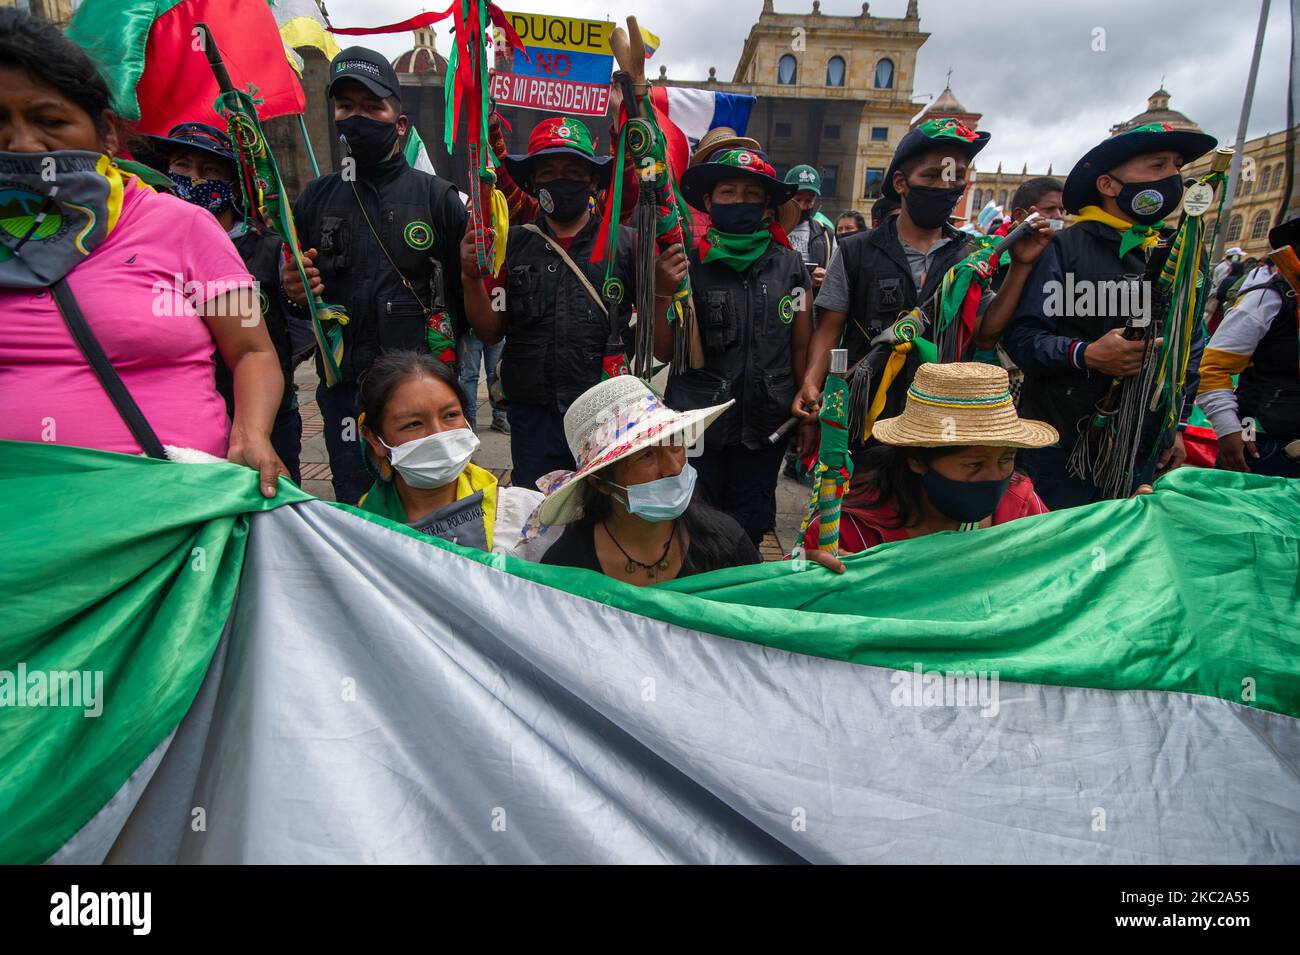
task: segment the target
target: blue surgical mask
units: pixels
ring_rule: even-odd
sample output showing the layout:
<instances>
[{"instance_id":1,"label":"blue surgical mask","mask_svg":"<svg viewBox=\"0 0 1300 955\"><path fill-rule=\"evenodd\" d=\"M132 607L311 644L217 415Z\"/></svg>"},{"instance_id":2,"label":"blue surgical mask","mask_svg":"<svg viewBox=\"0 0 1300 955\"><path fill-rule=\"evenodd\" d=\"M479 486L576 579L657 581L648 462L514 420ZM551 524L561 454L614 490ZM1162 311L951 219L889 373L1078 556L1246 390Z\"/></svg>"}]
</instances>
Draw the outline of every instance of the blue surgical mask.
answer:
<instances>
[{"instance_id":1,"label":"blue surgical mask","mask_svg":"<svg viewBox=\"0 0 1300 955\"><path fill-rule=\"evenodd\" d=\"M679 474L640 484L624 487L610 482L612 486L621 489L626 496L623 502L629 513L650 522L660 522L673 520L681 516L690 504L698 474L688 462Z\"/></svg>"},{"instance_id":2,"label":"blue surgical mask","mask_svg":"<svg viewBox=\"0 0 1300 955\"><path fill-rule=\"evenodd\" d=\"M936 510L953 520L964 523L978 522L993 514L1010 484L1010 477L999 481L961 481L950 479L931 468L920 477L926 494Z\"/></svg>"}]
</instances>

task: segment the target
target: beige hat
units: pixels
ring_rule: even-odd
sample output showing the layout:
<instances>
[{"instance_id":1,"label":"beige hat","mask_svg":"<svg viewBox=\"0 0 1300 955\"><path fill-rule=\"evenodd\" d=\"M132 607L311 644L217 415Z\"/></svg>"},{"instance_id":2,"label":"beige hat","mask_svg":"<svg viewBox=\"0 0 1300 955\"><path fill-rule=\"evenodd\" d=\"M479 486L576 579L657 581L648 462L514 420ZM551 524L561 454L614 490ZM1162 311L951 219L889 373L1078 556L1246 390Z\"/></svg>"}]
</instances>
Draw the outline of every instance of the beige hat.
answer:
<instances>
[{"instance_id":1,"label":"beige hat","mask_svg":"<svg viewBox=\"0 0 1300 955\"><path fill-rule=\"evenodd\" d=\"M897 417L875 421L871 435L885 445L920 447L973 446L1040 448L1055 444L1060 439L1056 429L1044 422L1019 418L1013 403L1007 371L1000 366L977 362L920 365L908 391L903 413Z\"/></svg>"},{"instance_id":2,"label":"beige hat","mask_svg":"<svg viewBox=\"0 0 1300 955\"><path fill-rule=\"evenodd\" d=\"M761 151L760 143L752 138L739 136L733 128L722 126L709 129L699 141L687 165L693 166L706 161L712 155L720 150L737 148Z\"/></svg>"},{"instance_id":3,"label":"beige hat","mask_svg":"<svg viewBox=\"0 0 1300 955\"><path fill-rule=\"evenodd\" d=\"M564 415L565 438L578 466L576 471L553 471L537 480L537 487L546 495L537 512L538 523L545 525L567 524L581 516L581 495L577 493L588 476L647 447L669 444L692 445L708 426L734 403L734 399L724 404L680 413L672 410L639 378L628 374L602 381L579 396Z\"/></svg>"}]
</instances>

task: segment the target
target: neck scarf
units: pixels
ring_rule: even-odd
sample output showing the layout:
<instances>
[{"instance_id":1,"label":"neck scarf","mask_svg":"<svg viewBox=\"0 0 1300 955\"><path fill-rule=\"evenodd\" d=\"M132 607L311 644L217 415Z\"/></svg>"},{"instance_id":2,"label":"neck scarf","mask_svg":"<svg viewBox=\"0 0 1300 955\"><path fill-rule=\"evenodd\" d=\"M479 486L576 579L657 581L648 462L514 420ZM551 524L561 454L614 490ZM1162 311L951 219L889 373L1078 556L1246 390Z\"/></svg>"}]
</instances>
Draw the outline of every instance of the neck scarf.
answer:
<instances>
[{"instance_id":1,"label":"neck scarf","mask_svg":"<svg viewBox=\"0 0 1300 955\"><path fill-rule=\"evenodd\" d=\"M459 501L481 491L482 495L484 528L487 550L491 552L493 545L493 533L497 506L498 484L497 478L488 471L470 462L457 478L455 499ZM384 517L404 525L411 525L399 496L395 481L377 480L357 505L361 510Z\"/></svg>"},{"instance_id":2,"label":"neck scarf","mask_svg":"<svg viewBox=\"0 0 1300 955\"><path fill-rule=\"evenodd\" d=\"M1148 226L1138 223L1131 223L1127 220L1111 215L1096 205L1089 205L1081 208L1080 212L1076 218L1076 223L1095 221L1113 228L1122 234L1119 249L1119 255L1122 259L1131 249L1139 246L1145 251L1158 243L1158 229L1164 225L1163 221Z\"/></svg>"},{"instance_id":3,"label":"neck scarf","mask_svg":"<svg viewBox=\"0 0 1300 955\"><path fill-rule=\"evenodd\" d=\"M766 228L750 234L723 233L715 227L710 227L700 244L702 262L720 262L739 272L745 271L763 255L773 240L789 248L789 241L779 224L774 222Z\"/></svg>"},{"instance_id":4,"label":"neck scarf","mask_svg":"<svg viewBox=\"0 0 1300 955\"><path fill-rule=\"evenodd\" d=\"M64 278L110 235L121 215L126 178L107 155L82 150L62 150L45 153L0 153L0 287L45 288Z\"/></svg>"}]
</instances>

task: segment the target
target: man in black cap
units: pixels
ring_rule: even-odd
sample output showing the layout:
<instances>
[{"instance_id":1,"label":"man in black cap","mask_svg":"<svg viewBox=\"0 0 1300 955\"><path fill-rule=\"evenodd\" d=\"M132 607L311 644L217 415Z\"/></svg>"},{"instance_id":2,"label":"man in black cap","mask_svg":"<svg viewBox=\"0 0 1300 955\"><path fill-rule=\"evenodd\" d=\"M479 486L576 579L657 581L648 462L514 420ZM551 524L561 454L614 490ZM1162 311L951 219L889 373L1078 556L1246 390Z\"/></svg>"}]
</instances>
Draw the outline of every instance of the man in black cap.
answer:
<instances>
[{"instance_id":1,"label":"man in black cap","mask_svg":"<svg viewBox=\"0 0 1300 955\"><path fill-rule=\"evenodd\" d=\"M1060 434L1059 446L1021 453L1020 460L1044 502L1054 510L1098 501L1103 494L1092 479L1071 476L1068 463L1072 450L1092 421L1096 407L1116 379L1130 378L1142 372L1146 343L1124 338L1123 331L1137 302L1154 303L1154 293L1135 286L1146 271L1149 250L1159 241L1158 229L1179 210L1183 193L1182 166L1216 147L1214 137L1153 122L1110 138L1089 151L1068 175L1063 192L1065 210L1076 214L1075 224L1059 232L1033 266L1015 315L1002 338L1004 348L1026 376L1019 409L1025 416L1048 421ZM1177 429L1164 430L1161 415L1149 414L1138 445L1134 487L1150 482L1155 471L1177 467L1185 458L1182 437L1197 389L1204 332L1199 326L1193 335ZM1101 293L1122 284L1138 294L1112 295ZM1144 317L1157 327L1164 315L1150 314Z\"/></svg>"},{"instance_id":2,"label":"man in black cap","mask_svg":"<svg viewBox=\"0 0 1300 955\"><path fill-rule=\"evenodd\" d=\"M284 392L271 434L271 443L295 483L300 482L301 420L292 374L292 352L287 305L280 293L281 239L254 214L250 215L242 208L240 188L236 181L237 164L228 134L206 123L192 122L175 125L166 136L144 136L141 156L170 179L177 197L209 210L227 232L257 284L261 313L278 357L284 379ZM228 416L234 419L234 387L232 376L220 355L216 353L216 385L225 402Z\"/></svg>"},{"instance_id":3,"label":"man in black cap","mask_svg":"<svg viewBox=\"0 0 1300 955\"><path fill-rule=\"evenodd\" d=\"M847 348L850 367L866 355L871 341L914 306L930 304L949 269L971 252L971 237L951 227L947 219L964 194L969 163L988 141L989 132L975 132L952 118L925 121L901 139L881 187L884 197L902 203L900 212L869 232L850 236L842 240L816 298L819 319L810 344L806 370L791 410L801 419L800 451L806 454L816 437L818 412L832 348ZM901 414L906 391L921 359L914 349L887 390L888 397L879 418ZM852 435L851 441L860 447L867 435Z\"/></svg>"},{"instance_id":4,"label":"man in black cap","mask_svg":"<svg viewBox=\"0 0 1300 955\"><path fill-rule=\"evenodd\" d=\"M335 125L345 149L341 171L311 181L295 203L294 214L312 293L346 309L350 320L342 327L343 347L340 382L327 388L319 355L317 399L322 412L336 500L355 504L371 483L361 458L356 424L358 381L381 351L388 349L427 349L449 364L454 362L454 338L469 322L480 323L491 310L485 298L475 296L466 303L461 284L460 247L466 240L466 209L451 181L410 168L398 145L410 125L401 110L399 80L388 61L373 50L350 46L330 62L328 94L333 102ZM306 305L306 291L294 265L287 262L281 272L285 296L301 309Z\"/></svg>"}]
</instances>

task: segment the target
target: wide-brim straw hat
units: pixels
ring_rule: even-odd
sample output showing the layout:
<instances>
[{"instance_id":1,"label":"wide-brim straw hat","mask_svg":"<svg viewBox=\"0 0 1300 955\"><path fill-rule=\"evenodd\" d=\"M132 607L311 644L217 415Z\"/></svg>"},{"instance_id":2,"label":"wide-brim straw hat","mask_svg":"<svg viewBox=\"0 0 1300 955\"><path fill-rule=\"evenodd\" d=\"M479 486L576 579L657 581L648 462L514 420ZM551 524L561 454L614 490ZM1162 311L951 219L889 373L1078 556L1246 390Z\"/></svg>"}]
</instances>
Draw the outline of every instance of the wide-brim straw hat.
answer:
<instances>
[{"instance_id":1,"label":"wide-brim straw hat","mask_svg":"<svg viewBox=\"0 0 1300 955\"><path fill-rule=\"evenodd\" d=\"M718 126L707 131L699 141L689 159L688 167L707 161L711 156L719 151L738 148L757 151L761 149L759 142L752 138L739 135L732 127Z\"/></svg>"},{"instance_id":2,"label":"wide-brim straw hat","mask_svg":"<svg viewBox=\"0 0 1300 955\"><path fill-rule=\"evenodd\" d=\"M538 511L538 521L544 525L569 524L581 516L581 489L589 476L647 447L670 444L690 446L702 435L705 429L734 403L734 399L721 405L683 412L671 410L639 377L621 375L601 382L586 391L573 402L563 418L566 441L578 466L576 470L553 471L538 480L537 486L546 496Z\"/></svg>"},{"instance_id":3,"label":"wide-brim straw hat","mask_svg":"<svg viewBox=\"0 0 1300 955\"><path fill-rule=\"evenodd\" d=\"M901 416L875 421L871 434L883 444L908 447L981 446L1023 448L1043 448L1054 444L1060 439L1057 430L1046 422L1019 418L1010 391L1007 371L1000 366L976 362L920 365L907 392L905 408Z\"/></svg>"}]
</instances>

